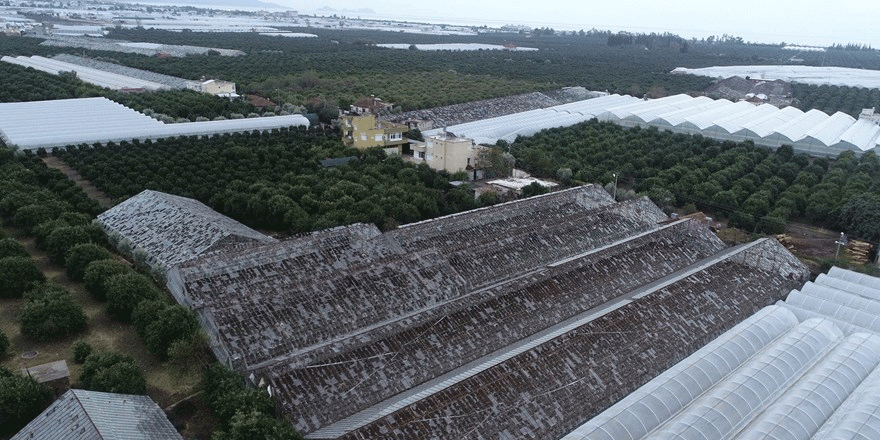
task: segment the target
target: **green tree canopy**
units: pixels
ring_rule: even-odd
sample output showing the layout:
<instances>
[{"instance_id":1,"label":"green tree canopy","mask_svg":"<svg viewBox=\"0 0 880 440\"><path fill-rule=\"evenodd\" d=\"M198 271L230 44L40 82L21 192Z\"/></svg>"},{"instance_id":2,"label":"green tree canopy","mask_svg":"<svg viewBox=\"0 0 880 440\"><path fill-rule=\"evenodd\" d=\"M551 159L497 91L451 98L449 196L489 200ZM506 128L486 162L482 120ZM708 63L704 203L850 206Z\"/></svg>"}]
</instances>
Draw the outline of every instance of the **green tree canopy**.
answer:
<instances>
[{"instance_id":1,"label":"green tree canopy","mask_svg":"<svg viewBox=\"0 0 880 440\"><path fill-rule=\"evenodd\" d=\"M193 312L186 307L177 304L171 305L158 300L150 301L143 301L134 309L132 320L136 330L152 353L161 360L167 360L169 356L168 350L173 343L179 340L183 340L193 337L200 327Z\"/></svg>"},{"instance_id":2,"label":"green tree canopy","mask_svg":"<svg viewBox=\"0 0 880 440\"><path fill-rule=\"evenodd\" d=\"M8 436L17 432L49 406L52 400L52 393L47 385L39 383L33 377L23 376L0 365L0 422L0 436Z\"/></svg>"},{"instance_id":3,"label":"green tree canopy","mask_svg":"<svg viewBox=\"0 0 880 440\"><path fill-rule=\"evenodd\" d=\"M0 241L0 258L11 257L29 257L28 253L24 246L16 240L12 238L2 238Z\"/></svg>"},{"instance_id":4,"label":"green tree canopy","mask_svg":"<svg viewBox=\"0 0 880 440\"><path fill-rule=\"evenodd\" d=\"M23 297L24 293L32 289L37 284L42 283L47 279L44 275L32 260L28 257L16 257L11 257L0 258L0 297L5 298L18 298Z\"/></svg>"},{"instance_id":5,"label":"green tree canopy","mask_svg":"<svg viewBox=\"0 0 880 440\"><path fill-rule=\"evenodd\" d=\"M63 287L51 284L44 284L26 293L27 301L23 306L20 313L21 333L34 340L43 342L62 339L82 331L88 326L88 319L81 307Z\"/></svg>"},{"instance_id":6,"label":"green tree canopy","mask_svg":"<svg viewBox=\"0 0 880 440\"><path fill-rule=\"evenodd\" d=\"M73 246L68 250L65 260L65 270L69 278L75 281L83 281L86 268L91 262L102 260L112 259L113 255L105 248L97 244L89 242L90 243L81 243Z\"/></svg>"},{"instance_id":7,"label":"green tree canopy","mask_svg":"<svg viewBox=\"0 0 880 440\"><path fill-rule=\"evenodd\" d=\"M131 357L118 353L92 353L85 360L79 380L80 385L85 389L105 392L127 394L146 394L146 382L142 371Z\"/></svg>"},{"instance_id":8,"label":"green tree canopy","mask_svg":"<svg viewBox=\"0 0 880 440\"><path fill-rule=\"evenodd\" d=\"M123 322L129 322L133 311L138 304L142 301L156 299L161 297L161 293L155 286L152 280L144 276L133 272L124 273L111 276L106 282L107 302L107 312L116 319Z\"/></svg>"},{"instance_id":9,"label":"green tree canopy","mask_svg":"<svg viewBox=\"0 0 880 440\"><path fill-rule=\"evenodd\" d=\"M133 273L133 269L128 264L116 259L106 259L89 262L85 269L83 279L86 290L90 292L95 298L101 301L106 301L107 297L107 283L111 276L128 273Z\"/></svg>"}]
</instances>

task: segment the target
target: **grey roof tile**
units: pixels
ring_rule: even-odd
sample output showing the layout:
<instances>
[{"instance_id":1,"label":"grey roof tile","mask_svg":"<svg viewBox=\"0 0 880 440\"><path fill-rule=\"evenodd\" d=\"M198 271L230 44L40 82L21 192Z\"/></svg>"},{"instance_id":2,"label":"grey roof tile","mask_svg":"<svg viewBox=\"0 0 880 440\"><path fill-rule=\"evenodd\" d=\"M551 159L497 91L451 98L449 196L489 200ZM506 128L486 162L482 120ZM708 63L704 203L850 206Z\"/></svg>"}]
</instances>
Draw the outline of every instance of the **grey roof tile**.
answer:
<instances>
[{"instance_id":1,"label":"grey roof tile","mask_svg":"<svg viewBox=\"0 0 880 440\"><path fill-rule=\"evenodd\" d=\"M71 389L62 396L18 433L11 440L39 439L44 440L169 440L182 439L160 408L148 396L107 393L77 389Z\"/></svg>"},{"instance_id":2,"label":"grey roof tile","mask_svg":"<svg viewBox=\"0 0 880 440\"><path fill-rule=\"evenodd\" d=\"M131 243L132 249L144 251L151 266L168 269L183 262L215 250L221 246L230 246L243 243L267 243L277 241L217 212L197 200L150 190L146 190L97 216L97 220L108 235L117 234Z\"/></svg>"}]
</instances>

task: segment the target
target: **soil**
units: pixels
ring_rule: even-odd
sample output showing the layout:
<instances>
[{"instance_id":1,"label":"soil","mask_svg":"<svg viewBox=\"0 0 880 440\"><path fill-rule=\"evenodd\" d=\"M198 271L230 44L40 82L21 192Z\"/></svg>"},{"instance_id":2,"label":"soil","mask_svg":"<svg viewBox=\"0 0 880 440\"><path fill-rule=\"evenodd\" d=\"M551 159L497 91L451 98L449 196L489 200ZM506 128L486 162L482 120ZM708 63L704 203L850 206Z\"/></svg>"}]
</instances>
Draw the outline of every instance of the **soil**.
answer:
<instances>
[{"instance_id":1,"label":"soil","mask_svg":"<svg viewBox=\"0 0 880 440\"><path fill-rule=\"evenodd\" d=\"M60 171L72 181L83 189L89 197L97 201L101 207L106 209L114 206L113 200L83 177L75 170L55 156L50 155L43 158L43 162L49 167Z\"/></svg>"}]
</instances>

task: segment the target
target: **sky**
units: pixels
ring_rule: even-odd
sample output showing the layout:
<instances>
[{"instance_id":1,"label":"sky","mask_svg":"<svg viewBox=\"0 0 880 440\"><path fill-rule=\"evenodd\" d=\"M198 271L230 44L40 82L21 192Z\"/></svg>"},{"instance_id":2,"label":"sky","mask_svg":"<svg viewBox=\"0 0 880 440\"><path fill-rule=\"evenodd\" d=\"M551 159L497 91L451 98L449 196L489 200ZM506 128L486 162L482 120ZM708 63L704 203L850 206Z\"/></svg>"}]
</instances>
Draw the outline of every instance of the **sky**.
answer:
<instances>
[{"instance_id":1,"label":"sky","mask_svg":"<svg viewBox=\"0 0 880 440\"><path fill-rule=\"evenodd\" d=\"M382 0L367 2L352 0L335 0L331 2L296 0L267 0L277 4L293 8L302 13L313 13L325 5L351 17L399 19L455 24L498 26L506 24L523 24L532 27L550 27L557 30L604 29L640 32L672 32L687 38L727 34L742 37L745 41L765 43L788 43L825 46L836 43L870 44L873 48L880 48L880 27L876 24L880 13L880 2L864 0L798 0L716 0L700 1L672 0L644 1L548 0L519 2L508 0L452 0L415 2L403 0ZM375 15L353 12L364 7L376 11Z\"/></svg>"}]
</instances>

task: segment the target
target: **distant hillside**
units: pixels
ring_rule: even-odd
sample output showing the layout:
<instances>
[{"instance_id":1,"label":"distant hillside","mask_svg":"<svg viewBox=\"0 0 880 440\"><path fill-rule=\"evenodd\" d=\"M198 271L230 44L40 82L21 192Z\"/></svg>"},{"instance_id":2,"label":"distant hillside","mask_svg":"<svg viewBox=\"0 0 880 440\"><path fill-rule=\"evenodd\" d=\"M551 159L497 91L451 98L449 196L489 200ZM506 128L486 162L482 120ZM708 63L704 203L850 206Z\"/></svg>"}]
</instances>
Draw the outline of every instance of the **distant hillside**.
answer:
<instances>
[{"instance_id":1,"label":"distant hillside","mask_svg":"<svg viewBox=\"0 0 880 440\"><path fill-rule=\"evenodd\" d=\"M203 8L215 8L222 9L239 7L244 8L259 8L282 9L289 9L287 7L274 3L257 0L185 0L181 1L177 0L149 0L153 3L160 3L178 6L193 6ZM134 4L142 2L135 0L119 0L123 3L130 3Z\"/></svg>"}]
</instances>

